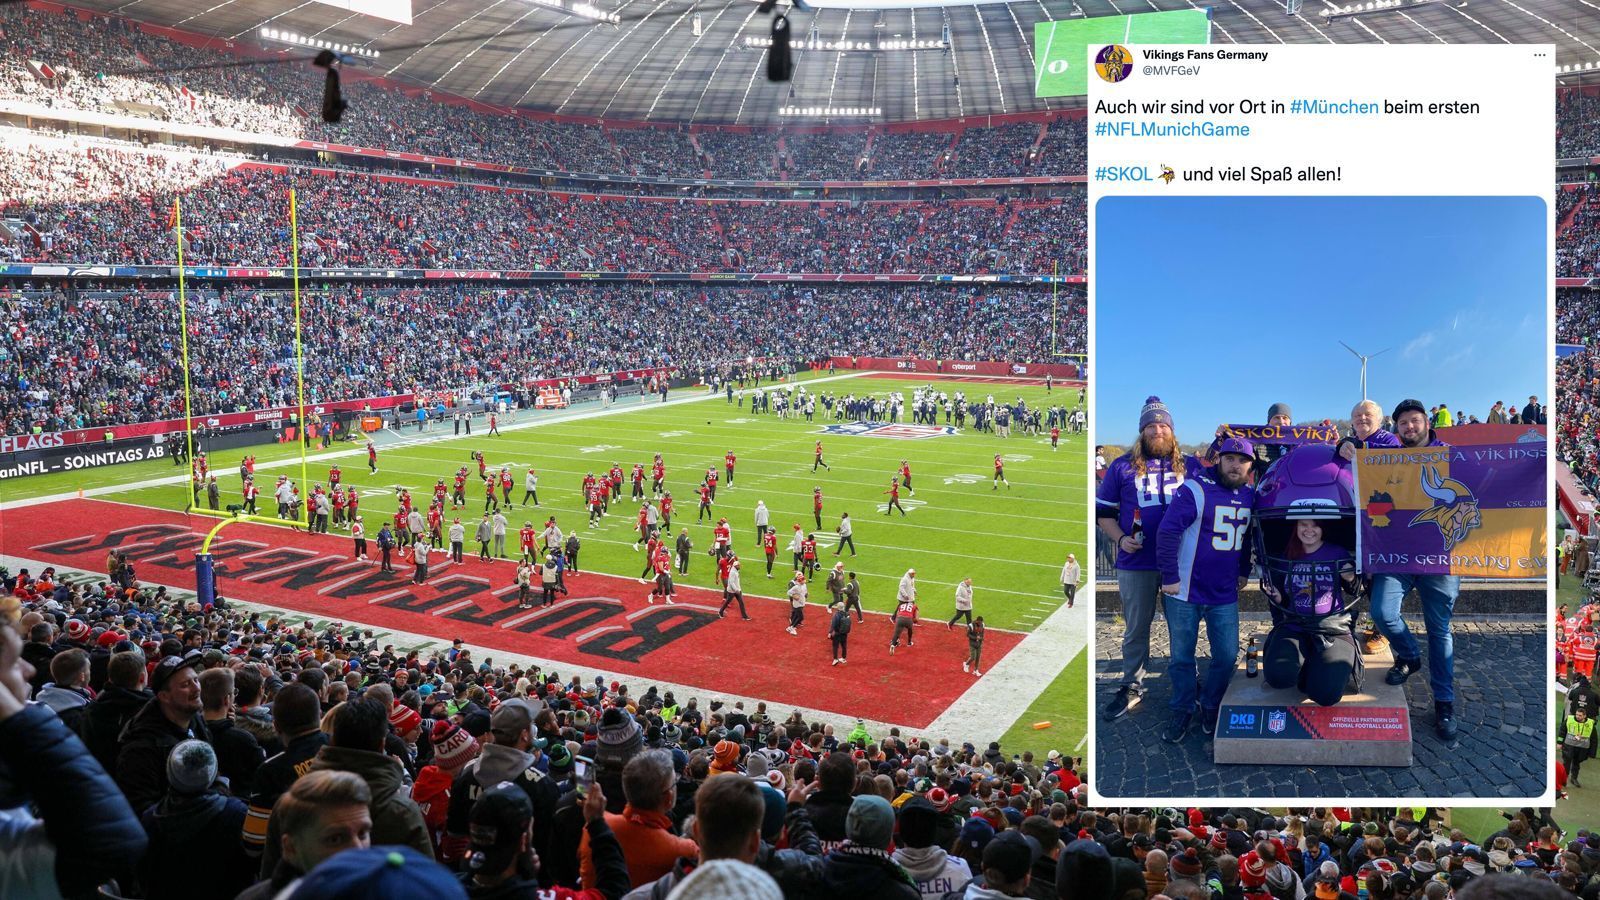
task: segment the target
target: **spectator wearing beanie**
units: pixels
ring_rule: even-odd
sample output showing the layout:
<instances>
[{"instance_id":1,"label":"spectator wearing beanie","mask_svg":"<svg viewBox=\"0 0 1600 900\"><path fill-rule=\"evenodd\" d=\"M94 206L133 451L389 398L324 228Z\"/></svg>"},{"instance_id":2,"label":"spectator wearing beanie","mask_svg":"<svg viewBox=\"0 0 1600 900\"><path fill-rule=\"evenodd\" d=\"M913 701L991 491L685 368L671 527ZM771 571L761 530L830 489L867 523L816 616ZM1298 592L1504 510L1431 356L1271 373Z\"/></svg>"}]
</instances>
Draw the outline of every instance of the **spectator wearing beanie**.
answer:
<instances>
[{"instance_id":1,"label":"spectator wearing beanie","mask_svg":"<svg viewBox=\"0 0 1600 900\"><path fill-rule=\"evenodd\" d=\"M259 857L266 838L270 816L279 797L286 792L327 743L327 735L319 728L320 706L315 690L303 684L293 683L278 690L272 710L274 732L285 750L269 758L256 770L243 837L246 852Z\"/></svg>"},{"instance_id":2,"label":"spectator wearing beanie","mask_svg":"<svg viewBox=\"0 0 1600 900\"><path fill-rule=\"evenodd\" d=\"M448 869L410 847L372 846L341 853L300 880L287 894L287 900L467 900L468 894Z\"/></svg>"},{"instance_id":3,"label":"spectator wearing beanie","mask_svg":"<svg viewBox=\"0 0 1600 900\"><path fill-rule=\"evenodd\" d=\"M479 745L471 735L452 721L440 719L432 722L431 743L434 752L433 763L422 768L412 789L412 796L421 810L434 845L441 847L450 806L451 788L461 769L479 754Z\"/></svg>"},{"instance_id":4,"label":"spectator wearing beanie","mask_svg":"<svg viewBox=\"0 0 1600 900\"><path fill-rule=\"evenodd\" d=\"M887 799L875 794L862 794L853 799L846 817L846 839L843 844L809 865L796 876L794 889L787 894L795 900L837 900L844 897L860 897L878 900L918 900L922 896L910 875L888 853L895 826L894 810Z\"/></svg>"},{"instance_id":5,"label":"spectator wearing beanie","mask_svg":"<svg viewBox=\"0 0 1600 900\"><path fill-rule=\"evenodd\" d=\"M586 745L586 754L595 760L596 779L602 786L608 799L608 812L620 813L623 809L625 792L622 780L623 771L629 761L643 749L643 733L638 723L623 709L611 706L602 714L596 739L591 747Z\"/></svg>"},{"instance_id":6,"label":"spectator wearing beanie","mask_svg":"<svg viewBox=\"0 0 1600 900\"><path fill-rule=\"evenodd\" d=\"M892 859L905 869L916 885L922 898L938 898L965 885L973 876L965 860L952 856L936 842L941 818L947 818L928 798L914 797L902 806L899 816L899 839Z\"/></svg>"},{"instance_id":7,"label":"spectator wearing beanie","mask_svg":"<svg viewBox=\"0 0 1600 900\"><path fill-rule=\"evenodd\" d=\"M373 824L371 839L372 845L405 845L431 857L433 849L419 808L404 790L404 769L397 760L383 752L384 740L388 732L388 709L377 698L363 697L340 705L331 712L331 740L311 762L308 771L342 771L358 775L367 785L373 797L369 810ZM261 872L271 873L281 855L280 821L275 815L269 821L263 852Z\"/></svg>"},{"instance_id":8,"label":"spectator wearing beanie","mask_svg":"<svg viewBox=\"0 0 1600 900\"><path fill-rule=\"evenodd\" d=\"M149 839L149 848L140 862L139 879L147 899L180 898L201 894L222 897L235 896L253 881L254 870L238 839L246 813L245 803L217 791L218 760L212 747L201 740L186 740L173 747L167 762L167 794L144 813L141 820Z\"/></svg>"},{"instance_id":9,"label":"spectator wearing beanie","mask_svg":"<svg viewBox=\"0 0 1600 900\"><path fill-rule=\"evenodd\" d=\"M1143 892L1142 877L1130 860L1113 860L1104 846L1091 839L1076 839L1065 846L1056 862L1052 891L1059 889L1060 893L1043 894L1035 892L1035 883L1030 881L1027 897L1054 897L1069 896L1079 900L1114 900L1127 896L1128 888ZM1118 863L1127 864L1121 867L1122 881L1118 880Z\"/></svg>"},{"instance_id":10,"label":"spectator wearing beanie","mask_svg":"<svg viewBox=\"0 0 1600 900\"><path fill-rule=\"evenodd\" d=\"M1197 849L1191 846L1178 853L1171 855L1169 862L1168 883L1181 880L1198 884L1202 884L1203 867Z\"/></svg>"},{"instance_id":11,"label":"spectator wearing beanie","mask_svg":"<svg viewBox=\"0 0 1600 900\"><path fill-rule=\"evenodd\" d=\"M784 896L778 885L769 875L752 865L732 859L717 859L709 862L691 872L671 895L676 900L781 900Z\"/></svg>"},{"instance_id":12,"label":"spectator wearing beanie","mask_svg":"<svg viewBox=\"0 0 1600 900\"><path fill-rule=\"evenodd\" d=\"M672 833L670 813L675 802L676 777L669 752L650 749L635 755L624 770L622 782L626 802L621 813L606 813L605 820L622 848L632 887L636 888L655 881L670 872L680 857L695 857L700 852L694 841ZM579 846L580 872L585 889L596 889L599 880L587 831Z\"/></svg>"},{"instance_id":13,"label":"spectator wearing beanie","mask_svg":"<svg viewBox=\"0 0 1600 900\"><path fill-rule=\"evenodd\" d=\"M733 740L721 740L713 747L713 757L709 770L708 777L715 777L720 775L739 774L740 745Z\"/></svg>"}]
</instances>

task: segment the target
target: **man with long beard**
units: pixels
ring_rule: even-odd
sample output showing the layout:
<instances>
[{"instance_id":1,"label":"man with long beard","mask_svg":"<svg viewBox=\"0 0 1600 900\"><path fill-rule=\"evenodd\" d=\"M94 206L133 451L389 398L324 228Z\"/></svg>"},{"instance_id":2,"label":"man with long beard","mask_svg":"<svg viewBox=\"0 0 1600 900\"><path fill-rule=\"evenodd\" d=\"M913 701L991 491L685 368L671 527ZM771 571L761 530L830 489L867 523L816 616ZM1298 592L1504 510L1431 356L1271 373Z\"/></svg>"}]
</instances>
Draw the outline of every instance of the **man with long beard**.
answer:
<instances>
[{"instance_id":1,"label":"man with long beard","mask_svg":"<svg viewBox=\"0 0 1600 900\"><path fill-rule=\"evenodd\" d=\"M1098 526L1116 548L1116 569L1125 630L1122 642L1122 678L1116 693L1103 710L1106 721L1118 719L1139 702L1144 692L1142 681L1149 658L1149 636L1160 588L1153 538L1174 492L1183 481L1203 470L1198 460L1179 451L1169 410L1158 397L1148 397L1140 412L1139 437L1132 449L1112 462L1100 482L1096 496Z\"/></svg>"},{"instance_id":2,"label":"man with long beard","mask_svg":"<svg viewBox=\"0 0 1600 900\"><path fill-rule=\"evenodd\" d=\"M1255 450L1249 441L1228 437L1217 447L1217 463L1210 474L1191 477L1176 491L1158 529L1155 543L1170 644L1168 675L1172 686L1171 719L1161 738L1170 743L1181 741L1194 717L1197 701L1203 733L1213 735L1219 707L1236 667L1238 647L1238 593L1246 581L1251 556L1247 533L1254 505L1254 489L1247 485ZM1202 688L1197 682L1196 650L1201 622L1205 623L1211 662Z\"/></svg>"}]
</instances>

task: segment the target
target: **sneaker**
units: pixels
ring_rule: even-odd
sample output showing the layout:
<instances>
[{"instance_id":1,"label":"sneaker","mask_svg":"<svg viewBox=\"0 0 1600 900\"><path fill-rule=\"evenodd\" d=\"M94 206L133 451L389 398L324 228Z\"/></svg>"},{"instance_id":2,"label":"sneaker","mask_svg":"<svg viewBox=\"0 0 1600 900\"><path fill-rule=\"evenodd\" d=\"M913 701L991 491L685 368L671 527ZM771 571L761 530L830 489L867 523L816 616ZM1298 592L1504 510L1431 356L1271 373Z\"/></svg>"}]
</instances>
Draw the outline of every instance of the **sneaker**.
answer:
<instances>
[{"instance_id":1,"label":"sneaker","mask_svg":"<svg viewBox=\"0 0 1600 900\"><path fill-rule=\"evenodd\" d=\"M889 651L891 655L895 654L898 645L892 644L889 647Z\"/></svg>"},{"instance_id":2,"label":"sneaker","mask_svg":"<svg viewBox=\"0 0 1600 900\"><path fill-rule=\"evenodd\" d=\"M1435 705L1436 721L1435 727L1436 733L1441 740L1447 742L1454 742L1457 737L1458 731L1454 715L1452 702L1437 701Z\"/></svg>"},{"instance_id":3,"label":"sneaker","mask_svg":"<svg viewBox=\"0 0 1600 900\"><path fill-rule=\"evenodd\" d=\"M669 597L664 601L668 605L675 605L675 601Z\"/></svg>"},{"instance_id":4,"label":"sneaker","mask_svg":"<svg viewBox=\"0 0 1600 900\"><path fill-rule=\"evenodd\" d=\"M1142 700L1143 689L1127 685L1119 686L1112 699L1103 710L1103 717L1108 721L1113 721L1124 716Z\"/></svg>"},{"instance_id":5,"label":"sneaker","mask_svg":"<svg viewBox=\"0 0 1600 900\"><path fill-rule=\"evenodd\" d=\"M979 677L984 674L980 670L974 669L971 674L975 677Z\"/></svg>"},{"instance_id":6,"label":"sneaker","mask_svg":"<svg viewBox=\"0 0 1600 900\"><path fill-rule=\"evenodd\" d=\"M1201 729L1204 735L1210 737L1214 735L1220 710L1217 708L1202 708L1201 715Z\"/></svg>"},{"instance_id":7,"label":"sneaker","mask_svg":"<svg viewBox=\"0 0 1600 900\"><path fill-rule=\"evenodd\" d=\"M743 621L752 621L752 617L745 615L741 617Z\"/></svg>"},{"instance_id":8,"label":"sneaker","mask_svg":"<svg viewBox=\"0 0 1600 900\"><path fill-rule=\"evenodd\" d=\"M836 666L839 664L840 660L836 658L834 660L833 658L831 665Z\"/></svg>"},{"instance_id":9,"label":"sneaker","mask_svg":"<svg viewBox=\"0 0 1600 900\"><path fill-rule=\"evenodd\" d=\"M785 628L787 633L793 635L797 635L796 629L792 626Z\"/></svg>"},{"instance_id":10,"label":"sneaker","mask_svg":"<svg viewBox=\"0 0 1600 900\"><path fill-rule=\"evenodd\" d=\"M970 672L970 663L967 661L963 661L962 668L963 672Z\"/></svg>"},{"instance_id":11,"label":"sneaker","mask_svg":"<svg viewBox=\"0 0 1600 900\"><path fill-rule=\"evenodd\" d=\"M1410 676L1421 668L1421 659L1397 659L1392 667L1385 676L1385 681L1388 685L1395 686L1404 684Z\"/></svg>"},{"instance_id":12,"label":"sneaker","mask_svg":"<svg viewBox=\"0 0 1600 900\"><path fill-rule=\"evenodd\" d=\"M1185 736L1191 722L1194 717L1194 713L1180 713L1175 714L1161 733L1161 739L1168 743L1180 743Z\"/></svg>"}]
</instances>

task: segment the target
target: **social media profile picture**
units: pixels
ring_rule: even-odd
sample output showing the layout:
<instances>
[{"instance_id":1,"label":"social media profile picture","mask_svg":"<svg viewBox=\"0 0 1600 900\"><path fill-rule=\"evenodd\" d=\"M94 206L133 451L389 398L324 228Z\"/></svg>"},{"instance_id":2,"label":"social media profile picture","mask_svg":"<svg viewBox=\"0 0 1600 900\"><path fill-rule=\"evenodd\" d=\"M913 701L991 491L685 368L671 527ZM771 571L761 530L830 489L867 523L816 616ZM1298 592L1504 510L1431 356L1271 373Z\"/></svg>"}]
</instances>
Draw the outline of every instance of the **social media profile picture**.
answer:
<instances>
[{"instance_id":1,"label":"social media profile picture","mask_svg":"<svg viewBox=\"0 0 1600 900\"><path fill-rule=\"evenodd\" d=\"M1097 53L1094 68L1098 75L1106 82L1117 83L1127 78L1133 70L1131 52L1123 45L1111 44L1104 47Z\"/></svg>"}]
</instances>

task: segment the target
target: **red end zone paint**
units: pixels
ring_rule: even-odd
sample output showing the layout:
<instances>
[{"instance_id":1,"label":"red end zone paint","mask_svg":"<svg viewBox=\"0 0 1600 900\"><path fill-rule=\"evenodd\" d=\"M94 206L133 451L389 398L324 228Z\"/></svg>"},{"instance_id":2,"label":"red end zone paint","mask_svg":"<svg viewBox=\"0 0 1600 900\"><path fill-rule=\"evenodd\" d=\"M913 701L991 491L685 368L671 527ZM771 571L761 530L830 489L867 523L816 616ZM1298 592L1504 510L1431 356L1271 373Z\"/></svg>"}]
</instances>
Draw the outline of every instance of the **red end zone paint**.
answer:
<instances>
[{"instance_id":1,"label":"red end zone paint","mask_svg":"<svg viewBox=\"0 0 1600 900\"><path fill-rule=\"evenodd\" d=\"M858 378L869 379L904 381L952 381L972 384L1041 386L1045 383L1043 377L986 376L958 373L941 373L874 371L861 374ZM1085 387L1086 382L1069 380L1058 380L1054 382L1056 388L1064 389Z\"/></svg>"},{"instance_id":2,"label":"red end zone paint","mask_svg":"<svg viewBox=\"0 0 1600 900\"><path fill-rule=\"evenodd\" d=\"M588 573L567 579L572 593L548 610L517 610L510 564L479 562L469 551L464 564L431 564L428 584L410 585L411 567L397 558L395 575L352 560L349 537L292 533L281 528L242 522L231 524L211 546L221 595L336 620L435 636L446 642L456 637L487 648L628 674L643 680L671 681L788 704L926 727L974 681L959 668L966 655L965 633L939 627L943 604L929 604L930 617L918 629L917 646L888 655L889 617L873 612L850 632L849 664L831 667L826 608L811 603L799 637L787 635L787 601L746 597L752 622L717 618L720 593L680 586L676 606L644 604L648 587L631 579ZM103 573L108 550L126 549L141 580L180 586L193 585L193 559L213 519L93 500L69 500L12 511L0 538L0 552ZM1020 642L1021 634L991 630L984 645L984 666L992 666Z\"/></svg>"}]
</instances>

